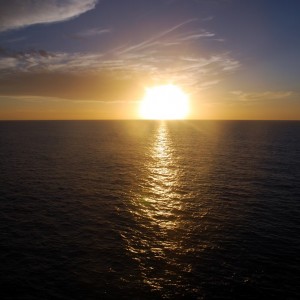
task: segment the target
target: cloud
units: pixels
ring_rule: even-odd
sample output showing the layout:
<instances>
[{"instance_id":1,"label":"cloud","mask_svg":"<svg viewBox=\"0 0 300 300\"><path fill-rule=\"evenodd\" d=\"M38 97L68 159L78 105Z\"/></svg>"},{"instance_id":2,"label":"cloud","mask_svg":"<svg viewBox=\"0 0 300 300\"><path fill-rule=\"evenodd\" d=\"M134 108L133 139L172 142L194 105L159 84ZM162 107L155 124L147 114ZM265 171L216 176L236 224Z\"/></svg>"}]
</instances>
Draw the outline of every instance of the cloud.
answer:
<instances>
[{"instance_id":1,"label":"cloud","mask_svg":"<svg viewBox=\"0 0 300 300\"><path fill-rule=\"evenodd\" d=\"M159 51L160 47L166 47L161 45L156 47L135 51L127 51L123 53L116 52L112 53L68 53L58 52L54 53L43 50L32 50L20 52L10 52L4 49L0 49L0 95L26 95L52 97L60 97L70 99L85 99L89 100L102 99L110 101L119 100L127 95L125 84L131 91L136 85L137 89L146 85L157 84L165 82L171 82L179 84L186 88L192 88L196 91L210 88L219 82L226 73L233 72L239 67L239 63L226 53L210 56L179 56ZM112 90L110 97L108 88ZM138 95L133 92L132 97Z\"/></svg>"},{"instance_id":2,"label":"cloud","mask_svg":"<svg viewBox=\"0 0 300 300\"><path fill-rule=\"evenodd\" d=\"M181 57L165 56L159 53L145 52L131 52L113 57L113 54L90 53L53 53L42 50L32 50L23 52L11 53L3 51L4 55L0 56L0 95L20 95L54 97L75 100L99 100L112 101L128 99L131 92L131 100L136 100L141 94L141 90L147 85L171 82L179 84L186 88L191 88L195 91L210 88L218 83L226 73L234 71L238 67L238 63L226 54L203 57L194 56L188 57Z\"/></svg>"},{"instance_id":3,"label":"cloud","mask_svg":"<svg viewBox=\"0 0 300 300\"><path fill-rule=\"evenodd\" d=\"M2 44L9 44L18 43L23 41L27 39L25 36L21 36L23 37L20 37L8 39L4 41L2 41Z\"/></svg>"},{"instance_id":4,"label":"cloud","mask_svg":"<svg viewBox=\"0 0 300 300\"><path fill-rule=\"evenodd\" d=\"M134 74L133 70L125 67L125 63L121 60L114 60L102 59L102 54L58 53L51 53L44 50L32 50L20 52L11 52L5 49L0 49L0 96L37 96L51 98L57 98L77 101L81 100L94 101L108 101L131 100L140 97L143 89L143 85L138 83L143 79L143 73L141 70L138 75Z\"/></svg>"},{"instance_id":5,"label":"cloud","mask_svg":"<svg viewBox=\"0 0 300 300\"><path fill-rule=\"evenodd\" d=\"M103 36L101 35L107 34L113 31L109 28L88 28L90 29L83 30L78 32L74 34L69 36L70 38L75 39L83 40L89 38L99 36Z\"/></svg>"},{"instance_id":6,"label":"cloud","mask_svg":"<svg viewBox=\"0 0 300 300\"><path fill-rule=\"evenodd\" d=\"M64 21L77 16L85 12L94 8L98 0L62 0L58 1L54 0L11 0L7 1L0 1L0 12L1 16L0 21L0 31L4 31L23 27L36 24L49 23Z\"/></svg>"},{"instance_id":7,"label":"cloud","mask_svg":"<svg viewBox=\"0 0 300 300\"><path fill-rule=\"evenodd\" d=\"M198 90L209 89L220 82L229 73L234 72L240 67L240 63L227 52L212 55L190 50L187 55L186 48L193 49L193 44L201 42L201 38L209 39L214 36L204 30L194 31L187 34L183 27L196 20L191 19L166 29L155 35L119 46L104 53L80 53L50 52L42 49L14 52L0 47L0 95L13 96L21 95L63 98L72 100L107 101L116 101L127 99L135 100L141 95L141 91L146 86L167 83L178 84L196 94ZM82 33L86 36L97 34L101 34L103 29L95 28ZM188 37L185 41L181 41L183 37Z\"/></svg>"},{"instance_id":8,"label":"cloud","mask_svg":"<svg viewBox=\"0 0 300 300\"><path fill-rule=\"evenodd\" d=\"M167 36L171 33L188 24L194 22L198 20L194 18L185 21L163 31L156 35L152 37L137 44L127 47L120 52L120 53L125 54L123 53L129 52L135 50L142 50L146 48L148 48L152 46L156 46L158 43L158 41ZM179 41L176 42L179 43Z\"/></svg>"},{"instance_id":9,"label":"cloud","mask_svg":"<svg viewBox=\"0 0 300 300\"><path fill-rule=\"evenodd\" d=\"M258 101L262 101L275 100L287 98L293 95L293 91L271 91L259 92L255 92L249 93L241 91L232 91L231 93L240 101L249 102Z\"/></svg>"},{"instance_id":10,"label":"cloud","mask_svg":"<svg viewBox=\"0 0 300 300\"><path fill-rule=\"evenodd\" d=\"M214 16L209 16L204 18L203 17L202 22L208 22L214 20Z\"/></svg>"},{"instance_id":11,"label":"cloud","mask_svg":"<svg viewBox=\"0 0 300 300\"><path fill-rule=\"evenodd\" d=\"M200 39L201 38L210 37L214 37L215 35L216 34L207 31L203 31L203 32L187 35L179 40L182 40L180 41L196 40Z\"/></svg>"}]
</instances>

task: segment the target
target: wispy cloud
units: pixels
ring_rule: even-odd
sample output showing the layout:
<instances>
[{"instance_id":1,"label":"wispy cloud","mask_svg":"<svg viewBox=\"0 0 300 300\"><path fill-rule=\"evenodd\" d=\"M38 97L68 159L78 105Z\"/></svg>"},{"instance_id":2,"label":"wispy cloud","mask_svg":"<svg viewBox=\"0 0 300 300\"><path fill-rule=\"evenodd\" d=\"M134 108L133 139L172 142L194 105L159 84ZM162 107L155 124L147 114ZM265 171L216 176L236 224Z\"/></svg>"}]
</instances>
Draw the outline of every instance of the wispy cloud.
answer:
<instances>
[{"instance_id":1,"label":"wispy cloud","mask_svg":"<svg viewBox=\"0 0 300 300\"><path fill-rule=\"evenodd\" d=\"M4 31L23 27L35 24L50 23L63 21L77 16L85 12L94 8L98 1L99 0L62 0L58 1L48 0L39 1L35 0L10 0L8 1L0 1L0 10L1 14L0 23L0 31Z\"/></svg>"},{"instance_id":2,"label":"wispy cloud","mask_svg":"<svg viewBox=\"0 0 300 300\"><path fill-rule=\"evenodd\" d=\"M142 50L151 46L157 45L159 40L176 30L192 22L194 22L198 20L194 18L192 19L190 19L178 24L166 30L165 30L158 34L153 36L148 39L141 42L137 44L129 46L130 47L123 47L125 48L118 53L122 54L135 50Z\"/></svg>"},{"instance_id":3,"label":"wispy cloud","mask_svg":"<svg viewBox=\"0 0 300 300\"><path fill-rule=\"evenodd\" d=\"M189 51L187 55L185 49L195 43L201 42L201 38L213 38L214 34L201 29L197 32L184 31L186 25L197 20L191 19L168 28L153 36L137 42L119 46L106 52L100 53L80 53L50 52L43 50L31 50L19 52L14 52L4 49L0 49L0 95L7 95L24 94L51 97L64 97L70 99L79 99L95 100L95 94L98 100L102 97L111 101L117 100L113 97L108 97L108 92L103 92L103 82L109 87L119 85L132 89L135 83L139 88L148 85L169 82L181 85L196 92L199 90L208 89L220 82L227 73L235 72L241 64L227 52L211 55ZM82 33L86 36L108 33L108 29L93 28ZM60 88L63 93L57 93L56 85L60 86L64 82L69 89ZM83 86L78 93L74 93L72 86ZM118 93L118 101L122 95ZM86 92L84 93L83 82ZM47 85L52 87L48 90Z\"/></svg>"},{"instance_id":4,"label":"wispy cloud","mask_svg":"<svg viewBox=\"0 0 300 300\"><path fill-rule=\"evenodd\" d=\"M92 37L100 36L112 32L112 29L108 28L91 28L84 30L80 31L77 33L71 36L73 38L84 39Z\"/></svg>"},{"instance_id":5,"label":"wispy cloud","mask_svg":"<svg viewBox=\"0 0 300 300\"><path fill-rule=\"evenodd\" d=\"M188 34L184 37L180 38L180 41L182 41L197 40L203 38L214 37L215 35L216 34L207 31L203 31L201 32L192 34Z\"/></svg>"},{"instance_id":6,"label":"wispy cloud","mask_svg":"<svg viewBox=\"0 0 300 300\"><path fill-rule=\"evenodd\" d=\"M18 63L18 59L13 57L5 57L0 59L0 71L4 71L6 70L8 72L12 70L10 69L15 69ZM2 72L2 78L4 74Z\"/></svg>"},{"instance_id":7,"label":"wispy cloud","mask_svg":"<svg viewBox=\"0 0 300 300\"><path fill-rule=\"evenodd\" d=\"M203 17L202 22L208 22L213 20L214 18L214 16L209 16L204 18Z\"/></svg>"},{"instance_id":8,"label":"wispy cloud","mask_svg":"<svg viewBox=\"0 0 300 300\"><path fill-rule=\"evenodd\" d=\"M72 92L71 81L77 86L84 82L86 90L88 90L87 78L96 85L100 97L102 92L99 88L102 86L100 82L114 82L119 85L120 81L125 82L130 82L134 81L139 82L141 78L145 79L144 84L158 83L170 81L179 84L188 88L191 87L196 90L209 88L218 83L226 73L234 71L240 64L231 58L225 53L217 56L203 57L179 57L176 62L173 57L165 57L155 53L151 56L146 54L136 53L127 53L113 58L106 54L60 53L50 53L43 50L33 51L13 54L9 57L4 57L0 58L0 69L2 76L0 76L0 94L15 93L18 89L21 94L24 89L28 91L28 87L32 86L32 95L38 95L39 92L44 95L39 88L44 85L52 86L50 95L44 94L48 96L55 97L56 85L60 85L65 81L70 90L65 90L65 97L74 98L78 97ZM83 88L79 97L84 98ZM79 77L83 79L80 81L74 80ZM88 91L85 98L90 98ZM41 82L42 78L46 79ZM59 81L55 80L59 77ZM119 99L122 95L118 95Z\"/></svg>"},{"instance_id":9,"label":"wispy cloud","mask_svg":"<svg viewBox=\"0 0 300 300\"><path fill-rule=\"evenodd\" d=\"M9 39L2 41L2 44L6 44L4 45L9 44L18 43L23 41L27 39L25 36L21 36L23 37L18 37Z\"/></svg>"},{"instance_id":10,"label":"wispy cloud","mask_svg":"<svg viewBox=\"0 0 300 300\"><path fill-rule=\"evenodd\" d=\"M239 101L250 102L257 101L261 101L274 100L287 98L295 94L291 91L269 91L250 93L245 92L241 91L233 91L231 92Z\"/></svg>"}]
</instances>

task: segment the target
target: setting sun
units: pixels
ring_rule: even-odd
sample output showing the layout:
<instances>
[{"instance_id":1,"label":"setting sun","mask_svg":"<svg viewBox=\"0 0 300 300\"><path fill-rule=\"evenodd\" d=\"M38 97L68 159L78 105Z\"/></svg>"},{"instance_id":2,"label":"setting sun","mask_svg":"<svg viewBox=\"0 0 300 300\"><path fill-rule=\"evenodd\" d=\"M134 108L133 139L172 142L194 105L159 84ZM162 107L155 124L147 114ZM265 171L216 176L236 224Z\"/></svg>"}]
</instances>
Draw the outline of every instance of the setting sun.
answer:
<instances>
[{"instance_id":1,"label":"setting sun","mask_svg":"<svg viewBox=\"0 0 300 300\"><path fill-rule=\"evenodd\" d=\"M185 119L189 111L189 100L187 94L184 93L181 88L175 85L170 84L168 85L157 86L150 88L146 88L146 93L140 104L140 115L143 119L168 120L181 119Z\"/></svg>"}]
</instances>

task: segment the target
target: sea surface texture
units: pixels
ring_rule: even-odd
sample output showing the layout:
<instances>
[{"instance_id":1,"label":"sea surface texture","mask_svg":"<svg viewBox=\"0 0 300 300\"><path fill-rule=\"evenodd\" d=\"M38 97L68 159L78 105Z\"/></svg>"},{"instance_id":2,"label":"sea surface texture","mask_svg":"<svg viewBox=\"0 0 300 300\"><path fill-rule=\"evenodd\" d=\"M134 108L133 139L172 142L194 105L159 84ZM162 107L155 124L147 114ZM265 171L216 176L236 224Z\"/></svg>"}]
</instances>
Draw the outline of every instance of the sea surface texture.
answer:
<instances>
[{"instance_id":1,"label":"sea surface texture","mask_svg":"<svg viewBox=\"0 0 300 300\"><path fill-rule=\"evenodd\" d=\"M1 299L59 299L63 300L96 299L300 299L300 122L242 121L59 121L0 122L0 216Z\"/></svg>"}]
</instances>

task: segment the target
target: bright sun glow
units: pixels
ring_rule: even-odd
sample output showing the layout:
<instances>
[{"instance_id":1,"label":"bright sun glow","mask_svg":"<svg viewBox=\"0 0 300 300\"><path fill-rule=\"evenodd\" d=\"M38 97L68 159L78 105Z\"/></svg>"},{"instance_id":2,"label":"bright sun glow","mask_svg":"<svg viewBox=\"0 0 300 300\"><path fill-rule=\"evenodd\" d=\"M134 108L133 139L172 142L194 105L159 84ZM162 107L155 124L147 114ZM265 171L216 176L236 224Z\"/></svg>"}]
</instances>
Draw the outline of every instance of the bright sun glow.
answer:
<instances>
[{"instance_id":1,"label":"bright sun glow","mask_svg":"<svg viewBox=\"0 0 300 300\"><path fill-rule=\"evenodd\" d=\"M144 97L140 105L140 116L144 119L166 120L185 119L189 111L189 101L188 97L182 90L182 89L175 85L170 84L168 85L157 86L150 88L148 88Z\"/></svg>"}]
</instances>

